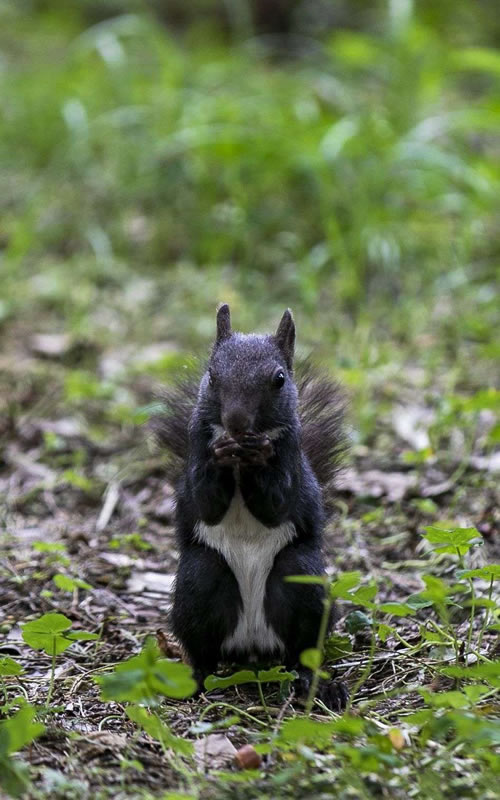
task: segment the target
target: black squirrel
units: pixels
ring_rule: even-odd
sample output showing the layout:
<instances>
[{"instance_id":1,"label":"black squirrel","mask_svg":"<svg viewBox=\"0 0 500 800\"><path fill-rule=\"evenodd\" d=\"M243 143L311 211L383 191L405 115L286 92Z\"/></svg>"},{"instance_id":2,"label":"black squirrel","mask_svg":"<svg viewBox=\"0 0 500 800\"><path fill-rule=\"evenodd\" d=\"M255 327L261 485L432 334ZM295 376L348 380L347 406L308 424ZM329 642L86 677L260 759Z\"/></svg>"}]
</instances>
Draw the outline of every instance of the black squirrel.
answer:
<instances>
[{"instance_id":1,"label":"black squirrel","mask_svg":"<svg viewBox=\"0 0 500 800\"><path fill-rule=\"evenodd\" d=\"M316 646L325 590L319 585L284 582L285 575L323 575L322 540L326 509L321 490L331 483L344 448L343 421L343 395L338 385L308 369L296 384L293 373L295 326L290 310L285 311L275 335L240 334L231 330L229 305L222 305L217 312L217 333L210 360L198 386L187 382L165 393L165 412L156 418L154 426L160 442L168 449L179 474L176 483L176 530L180 554L171 619L172 629L188 656L201 689L206 675L216 670L219 662L277 661L299 671L299 691L306 692L311 674L298 662L301 651ZM321 697L331 708L343 708L348 697L343 683L322 682Z\"/></svg>"}]
</instances>

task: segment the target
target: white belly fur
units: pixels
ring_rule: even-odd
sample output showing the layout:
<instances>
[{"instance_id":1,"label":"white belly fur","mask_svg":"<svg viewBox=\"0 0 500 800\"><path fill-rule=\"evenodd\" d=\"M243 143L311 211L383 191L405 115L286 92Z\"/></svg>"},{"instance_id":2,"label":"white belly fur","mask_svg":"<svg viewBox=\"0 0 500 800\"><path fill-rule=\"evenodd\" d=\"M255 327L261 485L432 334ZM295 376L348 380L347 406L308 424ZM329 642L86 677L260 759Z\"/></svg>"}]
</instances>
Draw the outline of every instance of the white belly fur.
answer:
<instances>
[{"instance_id":1,"label":"white belly fur","mask_svg":"<svg viewBox=\"0 0 500 800\"><path fill-rule=\"evenodd\" d=\"M224 557L237 579L242 599L242 608L237 626L232 634L225 639L221 649L226 653L251 650L253 647L262 652L283 651L284 645L281 639L266 621L264 610L264 601L267 578L272 568L276 554L295 537L295 526L289 522L270 529L261 523L249 512L237 487L231 503L223 519L218 525L209 526L202 522L197 523L196 535L199 541L216 550Z\"/></svg>"}]
</instances>

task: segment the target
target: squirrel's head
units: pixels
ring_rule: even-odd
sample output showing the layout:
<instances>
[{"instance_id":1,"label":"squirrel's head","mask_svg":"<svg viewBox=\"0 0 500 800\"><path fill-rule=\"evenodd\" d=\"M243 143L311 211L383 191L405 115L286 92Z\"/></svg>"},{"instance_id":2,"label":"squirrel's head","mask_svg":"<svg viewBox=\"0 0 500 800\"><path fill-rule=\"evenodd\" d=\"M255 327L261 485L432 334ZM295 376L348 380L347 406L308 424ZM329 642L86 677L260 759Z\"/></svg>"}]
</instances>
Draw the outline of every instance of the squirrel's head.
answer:
<instances>
[{"instance_id":1,"label":"squirrel's head","mask_svg":"<svg viewBox=\"0 0 500 800\"><path fill-rule=\"evenodd\" d=\"M225 304L218 309L216 338L207 370L202 379L200 396L212 424L220 425L234 438L246 432L268 433L273 438L298 421L297 402L297 389L294 382L292 370L295 338L295 326L290 310L285 311L274 335L243 334L232 331L229 306Z\"/></svg>"}]
</instances>

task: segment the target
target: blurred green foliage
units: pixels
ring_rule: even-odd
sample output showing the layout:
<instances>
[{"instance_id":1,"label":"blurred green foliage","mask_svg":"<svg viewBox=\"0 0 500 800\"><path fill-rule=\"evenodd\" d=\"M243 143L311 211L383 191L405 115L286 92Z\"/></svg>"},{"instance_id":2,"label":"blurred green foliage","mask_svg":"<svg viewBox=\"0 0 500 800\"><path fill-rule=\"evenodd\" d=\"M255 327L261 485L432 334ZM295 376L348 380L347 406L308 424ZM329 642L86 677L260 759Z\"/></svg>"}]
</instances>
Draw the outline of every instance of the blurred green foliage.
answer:
<instances>
[{"instance_id":1,"label":"blurred green foliage","mask_svg":"<svg viewBox=\"0 0 500 800\"><path fill-rule=\"evenodd\" d=\"M312 347L359 389L360 406L371 373L386 381L410 361L425 368L428 379L447 370L446 390L452 393L460 382L475 388L491 381L492 365L500 350L492 332L498 323L500 55L494 48L499 25L488 4L421 2L294 3L289 22L259 23L259 3L234 3L232 18L227 4L197 0L175 25L175 4L119 0L103 2L4 2L0 3L0 166L3 190L0 196L0 268L2 276L0 319L4 331L18 338L28 325L43 332L63 331L99 347L169 341L184 352L211 339L215 304L224 299L232 304L237 328L270 328L285 305L294 307L304 349ZM96 386L92 365L65 378L68 398L104 397L109 385Z\"/></svg>"}]
</instances>

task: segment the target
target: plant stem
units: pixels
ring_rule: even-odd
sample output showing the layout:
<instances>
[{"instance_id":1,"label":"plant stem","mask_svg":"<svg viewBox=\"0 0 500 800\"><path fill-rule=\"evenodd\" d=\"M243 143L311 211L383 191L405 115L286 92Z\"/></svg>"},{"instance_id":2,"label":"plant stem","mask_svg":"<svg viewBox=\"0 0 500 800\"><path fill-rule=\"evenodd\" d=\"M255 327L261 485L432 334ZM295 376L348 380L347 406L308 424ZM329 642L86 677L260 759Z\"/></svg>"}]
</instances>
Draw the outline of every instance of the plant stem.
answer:
<instances>
[{"instance_id":1,"label":"plant stem","mask_svg":"<svg viewBox=\"0 0 500 800\"><path fill-rule=\"evenodd\" d=\"M428 622L432 627L451 643L455 645L455 640L453 636L434 620L430 619Z\"/></svg>"},{"instance_id":2,"label":"plant stem","mask_svg":"<svg viewBox=\"0 0 500 800\"><path fill-rule=\"evenodd\" d=\"M56 651L56 646L54 641L51 668L51 672L49 689L46 701L45 706L48 710L50 703L54 687L55 673Z\"/></svg>"},{"instance_id":3,"label":"plant stem","mask_svg":"<svg viewBox=\"0 0 500 800\"><path fill-rule=\"evenodd\" d=\"M242 715L248 718L254 722L262 726L267 728L267 723L260 720L249 713L232 705L228 703L222 702L213 702L208 705L203 711L200 715L199 722L203 721L208 712L217 707L222 707L229 708L238 715Z\"/></svg>"},{"instance_id":4,"label":"plant stem","mask_svg":"<svg viewBox=\"0 0 500 800\"><path fill-rule=\"evenodd\" d=\"M8 704L8 700L7 689L5 681L1 678L0 677L0 681L4 698L4 702L6 706Z\"/></svg>"},{"instance_id":5,"label":"plant stem","mask_svg":"<svg viewBox=\"0 0 500 800\"><path fill-rule=\"evenodd\" d=\"M159 736L158 739L162 748L163 754L173 770L184 777L190 789L193 789L193 777L191 772L184 764L180 758L167 747L161 736ZM157 720L160 731L164 724L156 711L152 711L152 716Z\"/></svg>"},{"instance_id":6,"label":"plant stem","mask_svg":"<svg viewBox=\"0 0 500 800\"><path fill-rule=\"evenodd\" d=\"M325 587L325 596L323 602L323 612L320 625L316 647L319 652L323 655L324 645L332 603L328 587ZM320 664L314 669L305 709L305 714L310 715L312 708L319 684L321 669L321 661Z\"/></svg>"},{"instance_id":7,"label":"plant stem","mask_svg":"<svg viewBox=\"0 0 500 800\"><path fill-rule=\"evenodd\" d=\"M271 722L271 718L267 704L264 695L261 681L257 681L258 690L261 703L268 718L269 722Z\"/></svg>"},{"instance_id":8,"label":"plant stem","mask_svg":"<svg viewBox=\"0 0 500 800\"><path fill-rule=\"evenodd\" d=\"M480 652L482 641L487 624L489 620L490 613L490 609L487 607L483 622L481 628L477 647L477 651ZM492 574L490 579L490 583L488 595L488 600L491 601L493 590L493 583L494 579Z\"/></svg>"},{"instance_id":9,"label":"plant stem","mask_svg":"<svg viewBox=\"0 0 500 800\"><path fill-rule=\"evenodd\" d=\"M346 707L346 714L349 713L355 696L368 677L371 672L375 653L376 637L376 623L374 617L372 624L372 633L371 637L369 659L364 669L352 690Z\"/></svg>"},{"instance_id":10,"label":"plant stem","mask_svg":"<svg viewBox=\"0 0 500 800\"><path fill-rule=\"evenodd\" d=\"M475 595L473 581L470 577L468 581L469 582L471 594L471 614L469 624L469 628L467 642L467 647L466 652L465 659L466 665L468 662L468 656L471 651L472 636L476 605L475 604Z\"/></svg>"},{"instance_id":11,"label":"plant stem","mask_svg":"<svg viewBox=\"0 0 500 800\"><path fill-rule=\"evenodd\" d=\"M394 629L393 634L397 640L401 642L404 646L413 651L417 650L417 651L421 648L421 644L420 643L416 645L412 645L398 633L396 629Z\"/></svg>"}]
</instances>

